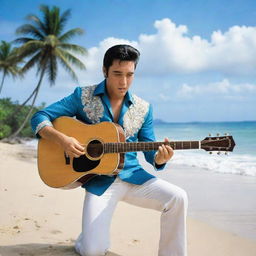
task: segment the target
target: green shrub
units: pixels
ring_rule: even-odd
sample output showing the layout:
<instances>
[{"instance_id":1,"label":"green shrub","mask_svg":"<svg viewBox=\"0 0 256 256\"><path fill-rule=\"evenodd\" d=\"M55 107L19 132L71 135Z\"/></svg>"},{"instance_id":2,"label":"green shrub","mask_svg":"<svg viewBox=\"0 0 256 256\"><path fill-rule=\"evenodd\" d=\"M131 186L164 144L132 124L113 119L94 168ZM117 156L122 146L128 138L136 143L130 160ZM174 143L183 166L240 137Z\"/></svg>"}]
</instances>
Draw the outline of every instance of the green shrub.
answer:
<instances>
[{"instance_id":1,"label":"green shrub","mask_svg":"<svg viewBox=\"0 0 256 256\"><path fill-rule=\"evenodd\" d=\"M20 105L16 102L12 102L10 98L2 98L4 99L0 99L0 139L6 138L18 129L25 119L26 116L31 106L24 106L24 107L20 109ZM23 129L20 134L21 137L33 137L34 135L32 131L30 126L30 122L27 122L27 123ZM34 113L41 109L46 105L42 104L41 106L33 108L33 113Z\"/></svg>"},{"instance_id":2,"label":"green shrub","mask_svg":"<svg viewBox=\"0 0 256 256\"><path fill-rule=\"evenodd\" d=\"M0 139L3 138L8 137L11 133L11 127L7 125L3 124L3 126L0 121Z\"/></svg>"}]
</instances>

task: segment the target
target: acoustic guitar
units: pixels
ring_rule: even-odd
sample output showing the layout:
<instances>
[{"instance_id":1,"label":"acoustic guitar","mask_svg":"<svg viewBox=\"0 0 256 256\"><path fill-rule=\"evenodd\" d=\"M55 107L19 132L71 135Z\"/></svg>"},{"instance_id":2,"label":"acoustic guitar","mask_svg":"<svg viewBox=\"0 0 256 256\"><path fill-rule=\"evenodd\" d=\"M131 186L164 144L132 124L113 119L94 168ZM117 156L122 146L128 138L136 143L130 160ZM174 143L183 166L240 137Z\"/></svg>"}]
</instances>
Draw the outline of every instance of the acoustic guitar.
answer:
<instances>
[{"instance_id":1,"label":"acoustic guitar","mask_svg":"<svg viewBox=\"0 0 256 256\"><path fill-rule=\"evenodd\" d=\"M70 158L59 145L46 139L40 138L38 145L38 164L39 174L42 180L49 186L55 188L71 189L80 186L96 175L116 175L123 168L125 153L130 152L157 150L160 145L167 144L171 146L174 150L195 149L203 149L207 151L233 151L235 144L232 136L227 136L207 137L201 141L183 141L161 142L125 142L125 137L124 132L121 126L115 123L109 122L104 122L93 125L89 125L70 117L62 117L56 118L53 122L54 128L68 136L76 138L84 147L85 154L77 158Z\"/></svg>"}]
</instances>

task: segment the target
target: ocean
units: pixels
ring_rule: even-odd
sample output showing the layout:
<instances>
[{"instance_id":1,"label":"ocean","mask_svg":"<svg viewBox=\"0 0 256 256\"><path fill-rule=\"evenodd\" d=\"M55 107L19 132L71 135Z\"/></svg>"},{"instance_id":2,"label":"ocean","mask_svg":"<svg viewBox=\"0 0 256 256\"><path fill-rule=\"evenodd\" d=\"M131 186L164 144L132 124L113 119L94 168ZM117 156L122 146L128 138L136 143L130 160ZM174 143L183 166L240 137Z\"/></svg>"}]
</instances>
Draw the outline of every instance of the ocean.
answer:
<instances>
[{"instance_id":1,"label":"ocean","mask_svg":"<svg viewBox=\"0 0 256 256\"><path fill-rule=\"evenodd\" d=\"M222 173L227 173L241 175L256 176L256 121L248 121L244 122L204 122L182 123L155 123L155 134L158 141L162 141L167 136L171 141L186 140L202 140L210 134L212 136L216 136L216 134L225 135L226 133L233 136L236 144L234 150L226 155L222 152L219 156L216 151L211 155L203 149L199 150L179 150L175 151L175 156L172 161L178 165L185 165L191 167L198 167L207 171L210 171Z\"/></svg>"}]
</instances>

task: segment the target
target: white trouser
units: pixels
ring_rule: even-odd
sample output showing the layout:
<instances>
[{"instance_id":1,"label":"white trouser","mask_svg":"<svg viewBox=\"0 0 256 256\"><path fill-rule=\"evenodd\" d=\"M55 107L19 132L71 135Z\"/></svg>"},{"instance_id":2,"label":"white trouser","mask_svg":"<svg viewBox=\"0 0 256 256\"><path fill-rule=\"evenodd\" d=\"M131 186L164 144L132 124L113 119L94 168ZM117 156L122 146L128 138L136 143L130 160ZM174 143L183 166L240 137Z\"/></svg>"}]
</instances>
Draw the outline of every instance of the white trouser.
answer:
<instances>
[{"instance_id":1,"label":"white trouser","mask_svg":"<svg viewBox=\"0 0 256 256\"><path fill-rule=\"evenodd\" d=\"M125 182L117 178L113 184L107 189L103 195L99 196L87 192L85 198L83 211L82 232L76 241L75 248L78 253L83 256L100 256L105 255L110 246L109 235L112 216L116 206L119 201L123 201L138 206L157 210L162 212L161 216L160 239L158 256L183 256L187 255L186 226L187 198L186 192L180 188L176 186L158 178L154 178L141 185L136 185Z\"/></svg>"}]
</instances>

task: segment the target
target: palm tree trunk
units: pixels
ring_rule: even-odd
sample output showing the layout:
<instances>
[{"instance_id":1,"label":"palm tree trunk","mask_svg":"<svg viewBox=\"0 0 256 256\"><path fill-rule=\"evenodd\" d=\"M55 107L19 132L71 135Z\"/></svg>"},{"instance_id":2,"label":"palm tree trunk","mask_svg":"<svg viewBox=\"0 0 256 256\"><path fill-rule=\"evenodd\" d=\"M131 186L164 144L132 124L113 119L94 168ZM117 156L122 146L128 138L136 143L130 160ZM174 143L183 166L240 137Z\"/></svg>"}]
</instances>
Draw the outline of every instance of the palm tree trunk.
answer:
<instances>
[{"instance_id":1,"label":"palm tree trunk","mask_svg":"<svg viewBox=\"0 0 256 256\"><path fill-rule=\"evenodd\" d=\"M28 98L21 104L20 108L24 106L25 104L26 106L26 104L32 97L36 92L38 90L38 86L41 86L38 84L37 86Z\"/></svg>"},{"instance_id":2,"label":"palm tree trunk","mask_svg":"<svg viewBox=\"0 0 256 256\"><path fill-rule=\"evenodd\" d=\"M0 95L3 87L3 86L6 74L6 72L4 72L3 75L0 88Z\"/></svg>"},{"instance_id":3,"label":"palm tree trunk","mask_svg":"<svg viewBox=\"0 0 256 256\"><path fill-rule=\"evenodd\" d=\"M20 105L19 105L15 111L15 115L17 115L23 108L26 104L33 96L37 91L38 89L39 86L40 88L40 84L38 84L29 97Z\"/></svg>"},{"instance_id":4,"label":"palm tree trunk","mask_svg":"<svg viewBox=\"0 0 256 256\"><path fill-rule=\"evenodd\" d=\"M22 130L26 124L31 115L31 114L33 110L34 105L40 89L42 80L43 80L44 73L45 69L43 68L41 73L39 81L35 91L33 100L29 111L26 117L21 125L14 133L9 136L9 139L13 139L13 138L17 137Z\"/></svg>"}]
</instances>

